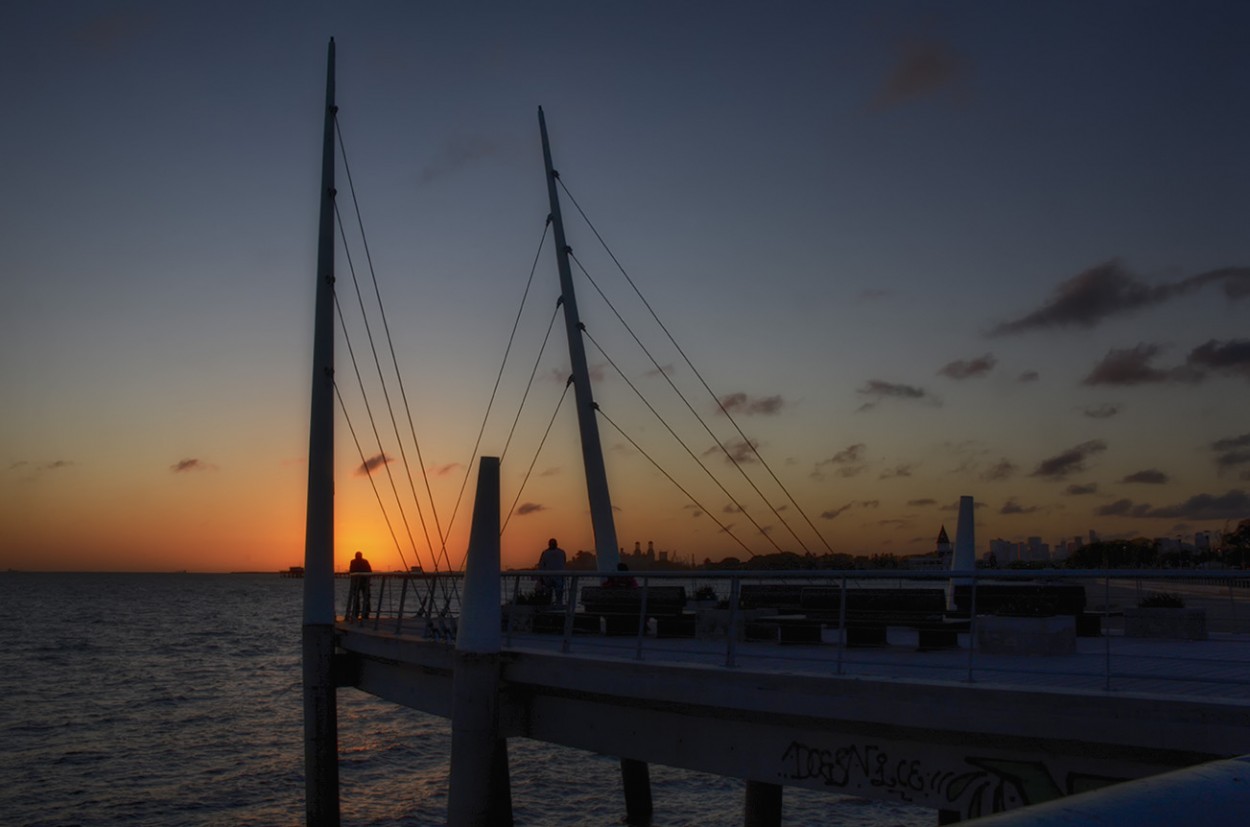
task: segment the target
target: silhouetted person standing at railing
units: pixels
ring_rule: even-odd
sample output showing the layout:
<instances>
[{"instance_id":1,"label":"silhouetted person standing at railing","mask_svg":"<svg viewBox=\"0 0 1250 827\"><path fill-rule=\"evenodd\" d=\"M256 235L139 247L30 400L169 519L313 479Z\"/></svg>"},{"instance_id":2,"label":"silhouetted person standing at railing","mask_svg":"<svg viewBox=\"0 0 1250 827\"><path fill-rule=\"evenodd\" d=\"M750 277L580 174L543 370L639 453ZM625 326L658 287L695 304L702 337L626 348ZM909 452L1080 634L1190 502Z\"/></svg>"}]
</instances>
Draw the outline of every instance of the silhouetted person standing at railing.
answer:
<instances>
[{"instance_id":1,"label":"silhouetted person standing at railing","mask_svg":"<svg viewBox=\"0 0 1250 827\"><path fill-rule=\"evenodd\" d=\"M370 564L363 556L361 551L357 551L354 558L349 564L350 583L347 620L359 619L368 620L371 609L371 590L370 579L367 575L372 571Z\"/></svg>"},{"instance_id":2,"label":"silhouetted person standing at railing","mask_svg":"<svg viewBox=\"0 0 1250 827\"><path fill-rule=\"evenodd\" d=\"M548 547L542 552L538 565L538 570L549 571L561 571L565 569L567 559L565 551L560 548L556 539L552 537L548 543ZM564 599L564 578L559 576L545 576L540 578L539 583L543 590L553 594L555 603L562 604Z\"/></svg>"}]
</instances>

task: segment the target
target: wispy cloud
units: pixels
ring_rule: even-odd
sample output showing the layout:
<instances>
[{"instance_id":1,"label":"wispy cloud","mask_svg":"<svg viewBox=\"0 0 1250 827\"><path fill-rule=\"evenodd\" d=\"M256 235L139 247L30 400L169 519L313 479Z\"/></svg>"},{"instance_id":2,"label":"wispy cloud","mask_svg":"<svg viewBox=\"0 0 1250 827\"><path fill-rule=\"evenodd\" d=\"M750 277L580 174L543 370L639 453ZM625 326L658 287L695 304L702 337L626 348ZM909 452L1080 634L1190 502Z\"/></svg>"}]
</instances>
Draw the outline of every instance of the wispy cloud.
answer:
<instances>
[{"instance_id":1,"label":"wispy cloud","mask_svg":"<svg viewBox=\"0 0 1250 827\"><path fill-rule=\"evenodd\" d=\"M89 50L101 55L120 52L141 42L153 28L156 18L153 14L130 11L116 11L92 17L72 32L73 40Z\"/></svg>"},{"instance_id":2,"label":"wispy cloud","mask_svg":"<svg viewBox=\"0 0 1250 827\"><path fill-rule=\"evenodd\" d=\"M10 470L32 470L38 472L49 471L53 471L73 466L75 464L71 461L58 459L59 460L36 462L25 460L18 460L11 463L9 467Z\"/></svg>"},{"instance_id":3,"label":"wispy cloud","mask_svg":"<svg viewBox=\"0 0 1250 827\"><path fill-rule=\"evenodd\" d=\"M839 507L828 509L824 511L820 514L821 519L832 520L854 507L858 507L862 509L873 509L878 508L880 504L880 500L868 500L864 501L852 500Z\"/></svg>"},{"instance_id":4,"label":"wispy cloud","mask_svg":"<svg viewBox=\"0 0 1250 827\"><path fill-rule=\"evenodd\" d=\"M1071 484L1065 489L1065 493L1072 496L1080 496L1093 494L1097 492L1098 488L1097 483L1090 483L1086 484Z\"/></svg>"},{"instance_id":5,"label":"wispy cloud","mask_svg":"<svg viewBox=\"0 0 1250 827\"><path fill-rule=\"evenodd\" d=\"M58 472L76 465L73 461L59 459L50 461L17 460L10 463L8 470L19 473L19 479L24 484L33 483L45 474Z\"/></svg>"},{"instance_id":6,"label":"wispy cloud","mask_svg":"<svg viewBox=\"0 0 1250 827\"><path fill-rule=\"evenodd\" d=\"M999 513L1006 516L1016 515L1031 514L1040 510L1040 506L1021 506L1013 496L1002 506Z\"/></svg>"},{"instance_id":7,"label":"wispy cloud","mask_svg":"<svg viewBox=\"0 0 1250 827\"><path fill-rule=\"evenodd\" d=\"M1215 460L1218 471L1221 475L1242 465L1250 464L1250 432L1238 436L1219 439L1214 442L1208 447L1217 454Z\"/></svg>"},{"instance_id":8,"label":"wispy cloud","mask_svg":"<svg viewBox=\"0 0 1250 827\"><path fill-rule=\"evenodd\" d=\"M1039 372L1035 370L1026 370L1020 374L1017 381L1021 383L1030 383L1038 381L1040 378Z\"/></svg>"},{"instance_id":9,"label":"wispy cloud","mask_svg":"<svg viewBox=\"0 0 1250 827\"><path fill-rule=\"evenodd\" d=\"M1159 345L1148 343L1140 343L1134 347L1126 349L1111 349L1083 380L1082 384L1092 386L1100 385L1127 386L1176 382L1196 382L1202 378L1200 372L1181 366L1168 369L1157 368L1152 363L1162 350Z\"/></svg>"},{"instance_id":10,"label":"wispy cloud","mask_svg":"<svg viewBox=\"0 0 1250 827\"><path fill-rule=\"evenodd\" d=\"M1213 339L1193 349L1187 357L1187 366L1223 373L1237 375L1250 379L1250 339L1236 339L1225 342Z\"/></svg>"},{"instance_id":11,"label":"wispy cloud","mask_svg":"<svg viewBox=\"0 0 1250 827\"><path fill-rule=\"evenodd\" d=\"M169 466L172 473L185 473L197 471L202 471L213 470L214 466L206 461L196 458L185 458Z\"/></svg>"},{"instance_id":12,"label":"wispy cloud","mask_svg":"<svg viewBox=\"0 0 1250 827\"><path fill-rule=\"evenodd\" d=\"M1126 269L1117 259L1090 268L1060 283L1053 293L1051 299L1039 308L1017 319L1000 324L990 331L991 336L1014 334L1031 330L1068 327L1092 327L1111 317L1125 314L1140 308L1158 304L1211 284L1221 284L1228 299L1237 299L1250 294L1250 267L1229 267L1208 271L1176 281L1149 286Z\"/></svg>"},{"instance_id":13,"label":"wispy cloud","mask_svg":"<svg viewBox=\"0 0 1250 827\"><path fill-rule=\"evenodd\" d=\"M360 476L368 476L375 470L394 460L383 452L367 459L355 469L355 475Z\"/></svg>"},{"instance_id":14,"label":"wispy cloud","mask_svg":"<svg viewBox=\"0 0 1250 827\"><path fill-rule=\"evenodd\" d=\"M936 500L929 498L909 499L906 504L910 507L922 507L936 504Z\"/></svg>"},{"instance_id":15,"label":"wispy cloud","mask_svg":"<svg viewBox=\"0 0 1250 827\"><path fill-rule=\"evenodd\" d=\"M547 510L546 506L538 503L526 502L520 505L516 508L514 513L518 516L523 516Z\"/></svg>"},{"instance_id":16,"label":"wispy cloud","mask_svg":"<svg viewBox=\"0 0 1250 827\"><path fill-rule=\"evenodd\" d=\"M1180 503L1168 506L1154 507L1145 503L1138 504L1129 499L1121 499L1096 509L1095 514L1099 516L1125 516L1139 518L1177 519L1194 520L1225 520L1240 519L1250 512L1250 495L1239 489L1233 489L1221 495L1197 494Z\"/></svg>"},{"instance_id":17,"label":"wispy cloud","mask_svg":"<svg viewBox=\"0 0 1250 827\"><path fill-rule=\"evenodd\" d=\"M861 405L858 411L866 411L874 408L886 399L897 399L923 401L936 406L940 406L940 400L923 388L906 384L894 383L874 379L869 381L857 391L860 395L869 397L870 401Z\"/></svg>"},{"instance_id":18,"label":"wispy cloud","mask_svg":"<svg viewBox=\"0 0 1250 827\"><path fill-rule=\"evenodd\" d=\"M897 465L893 468L882 471L878 478L880 480L885 480L897 478L911 477L915 463L907 463Z\"/></svg>"},{"instance_id":19,"label":"wispy cloud","mask_svg":"<svg viewBox=\"0 0 1250 827\"><path fill-rule=\"evenodd\" d=\"M437 477L444 477L461 468L463 464L454 462L432 467L427 469L430 475Z\"/></svg>"},{"instance_id":20,"label":"wispy cloud","mask_svg":"<svg viewBox=\"0 0 1250 827\"><path fill-rule=\"evenodd\" d=\"M985 471L980 476L981 479L987 481L1000 481L1008 479L1014 475L1018 469L1017 465L1004 458L997 463Z\"/></svg>"},{"instance_id":21,"label":"wispy cloud","mask_svg":"<svg viewBox=\"0 0 1250 827\"><path fill-rule=\"evenodd\" d=\"M870 111L882 111L948 92L959 91L967 71L967 64L948 42L932 37L910 37L897 44L897 57L889 73L878 88L869 105Z\"/></svg>"},{"instance_id":22,"label":"wispy cloud","mask_svg":"<svg viewBox=\"0 0 1250 827\"><path fill-rule=\"evenodd\" d=\"M827 520L831 520L835 519L843 513L850 509L854 505L854 501L850 501L842 506L825 510L819 515L821 519Z\"/></svg>"},{"instance_id":23,"label":"wispy cloud","mask_svg":"<svg viewBox=\"0 0 1250 827\"><path fill-rule=\"evenodd\" d=\"M1082 414L1088 418L1097 419L1106 419L1116 416L1121 410L1121 406L1114 404L1102 404L1104 405L1090 406L1082 409Z\"/></svg>"},{"instance_id":24,"label":"wispy cloud","mask_svg":"<svg viewBox=\"0 0 1250 827\"><path fill-rule=\"evenodd\" d=\"M731 464L747 464L755 462L757 458L756 452L759 446L758 442L754 440L746 441L738 440L725 443L723 451L721 446L713 446L705 450L701 456L708 457L719 455L725 458L725 461Z\"/></svg>"},{"instance_id":25,"label":"wispy cloud","mask_svg":"<svg viewBox=\"0 0 1250 827\"><path fill-rule=\"evenodd\" d=\"M1061 480L1071 473L1085 470L1085 463L1091 456L1106 450L1107 446L1103 440L1092 440L1080 444L1040 462L1031 475L1037 477L1054 480Z\"/></svg>"},{"instance_id":26,"label":"wispy cloud","mask_svg":"<svg viewBox=\"0 0 1250 827\"><path fill-rule=\"evenodd\" d=\"M957 380L963 380L984 375L991 371L998 361L992 354L987 353L983 356L967 360L958 360L950 362L937 371L938 374Z\"/></svg>"},{"instance_id":27,"label":"wispy cloud","mask_svg":"<svg viewBox=\"0 0 1250 827\"><path fill-rule=\"evenodd\" d=\"M723 396L719 401L723 412L749 415L762 414L769 415L778 413L783 406L783 401L780 395L750 398L746 393L738 392Z\"/></svg>"},{"instance_id":28,"label":"wispy cloud","mask_svg":"<svg viewBox=\"0 0 1250 827\"><path fill-rule=\"evenodd\" d=\"M840 477L849 478L855 476L863 472L867 466L864 459L866 452L866 447L864 443L856 443L850 445L826 459L818 461L812 475L815 479L824 479L824 467L831 466Z\"/></svg>"},{"instance_id":29,"label":"wispy cloud","mask_svg":"<svg viewBox=\"0 0 1250 827\"><path fill-rule=\"evenodd\" d=\"M1146 469L1125 476L1120 482L1125 483L1166 484L1170 480L1169 476L1165 473L1156 469Z\"/></svg>"}]
</instances>

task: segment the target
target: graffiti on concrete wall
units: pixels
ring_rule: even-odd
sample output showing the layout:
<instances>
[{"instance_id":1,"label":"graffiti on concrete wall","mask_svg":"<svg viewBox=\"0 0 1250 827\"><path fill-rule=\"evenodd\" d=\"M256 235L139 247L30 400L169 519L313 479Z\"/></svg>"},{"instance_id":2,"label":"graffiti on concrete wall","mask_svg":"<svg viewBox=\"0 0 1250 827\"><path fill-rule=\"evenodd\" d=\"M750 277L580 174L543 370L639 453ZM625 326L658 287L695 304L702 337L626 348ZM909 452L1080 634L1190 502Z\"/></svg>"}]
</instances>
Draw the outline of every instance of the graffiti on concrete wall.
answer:
<instances>
[{"instance_id":1,"label":"graffiti on concrete wall","mask_svg":"<svg viewBox=\"0 0 1250 827\"><path fill-rule=\"evenodd\" d=\"M905 801L961 811L965 817L974 817L1036 803L1106 785L1123 779L1068 772L1059 784L1045 762L1036 760L1015 760L983 756L963 756L959 769L928 765L923 759L892 753L887 749L873 743L852 743L834 748L824 748L793 741L781 756L779 775L783 781L812 782L861 794L874 793Z\"/></svg>"}]
</instances>

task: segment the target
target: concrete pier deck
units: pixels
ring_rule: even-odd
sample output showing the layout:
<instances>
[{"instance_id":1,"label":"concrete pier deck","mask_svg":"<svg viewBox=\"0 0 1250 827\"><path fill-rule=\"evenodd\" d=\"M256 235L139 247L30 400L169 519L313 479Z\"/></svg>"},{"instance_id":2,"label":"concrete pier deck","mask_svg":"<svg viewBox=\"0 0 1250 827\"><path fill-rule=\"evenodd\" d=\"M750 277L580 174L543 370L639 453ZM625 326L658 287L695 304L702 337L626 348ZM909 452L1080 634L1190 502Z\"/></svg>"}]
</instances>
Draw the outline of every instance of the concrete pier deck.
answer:
<instances>
[{"instance_id":1,"label":"concrete pier deck","mask_svg":"<svg viewBox=\"0 0 1250 827\"><path fill-rule=\"evenodd\" d=\"M1206 641L1158 641L1113 636L1078 639L1075 653L1056 656L993 655L969 650L965 634L958 649L918 652L913 630L890 628L887 647L843 649L833 644L735 643L732 667L726 666L728 641L574 635L513 633L501 654L500 726L503 737L528 737L586 750L779 785L794 785L931 806L966 818L1001 811L1113 783L1250 752L1250 636L1216 632ZM340 646L355 665L348 683L388 700L436 714L451 714L453 647L412 634L393 634L358 624L338 624Z\"/></svg>"}]
</instances>

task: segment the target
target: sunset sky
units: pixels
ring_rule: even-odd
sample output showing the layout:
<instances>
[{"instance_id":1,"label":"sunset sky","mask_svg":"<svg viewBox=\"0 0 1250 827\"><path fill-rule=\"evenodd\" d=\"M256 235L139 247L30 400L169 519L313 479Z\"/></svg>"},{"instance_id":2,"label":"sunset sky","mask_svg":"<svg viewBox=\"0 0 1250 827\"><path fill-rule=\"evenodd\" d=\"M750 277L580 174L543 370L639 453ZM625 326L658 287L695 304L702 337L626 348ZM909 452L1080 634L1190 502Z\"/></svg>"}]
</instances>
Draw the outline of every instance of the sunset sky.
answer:
<instances>
[{"instance_id":1,"label":"sunset sky","mask_svg":"<svg viewBox=\"0 0 1250 827\"><path fill-rule=\"evenodd\" d=\"M451 519L548 214L536 114L543 105L561 178L665 326L772 470L748 455L741 466L775 509L765 506L662 379L663 369L732 454L742 441L566 199L564 209L573 252L654 355L650 362L575 266L596 388L603 438L620 546L651 542L688 560L787 550L914 553L929 550L962 494L978 500L978 552L993 538L1186 537L1250 516L1250 11L1246 2L849 3L627 2L305 3L13 2L0 9L3 299L0 303L0 570L275 570L302 562L322 106L327 39L337 40L339 121L420 449L405 447L430 535L436 513L453 567L464 555L474 481ZM570 393L538 454L569 369L558 327L503 460L504 564L530 566L551 535L570 551L593 548ZM434 563L410 496L404 530L381 463L370 476L341 418L337 452L337 566L361 548L379 570ZM548 235L479 454L500 455L560 291ZM384 454L402 494L409 484L380 396L372 401L383 445L374 440L342 339L337 374L365 459ZM339 196L357 274L369 274L341 161ZM341 244L338 287L350 325L360 316ZM632 383L687 441L688 454L635 397ZM631 439L692 494L693 502L636 450ZM348 328L358 358L370 352L362 327ZM376 505L371 480L384 495L397 543ZM715 487L690 454L724 481Z\"/></svg>"}]
</instances>

